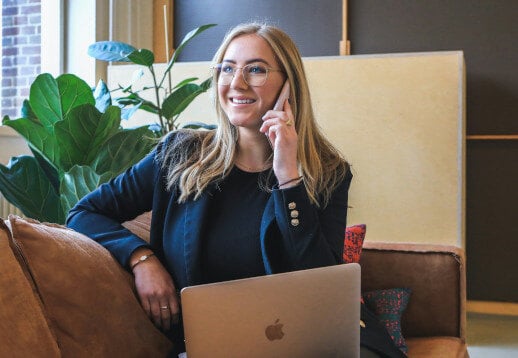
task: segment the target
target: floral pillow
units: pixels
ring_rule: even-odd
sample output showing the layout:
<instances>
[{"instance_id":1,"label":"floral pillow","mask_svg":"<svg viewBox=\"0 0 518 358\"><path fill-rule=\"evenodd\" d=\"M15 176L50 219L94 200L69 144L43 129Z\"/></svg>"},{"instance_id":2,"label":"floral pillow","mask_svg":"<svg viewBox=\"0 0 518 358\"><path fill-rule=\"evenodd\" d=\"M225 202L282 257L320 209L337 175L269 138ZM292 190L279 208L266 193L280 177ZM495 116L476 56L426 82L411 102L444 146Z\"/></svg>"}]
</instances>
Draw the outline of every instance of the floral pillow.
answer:
<instances>
[{"instance_id":1,"label":"floral pillow","mask_svg":"<svg viewBox=\"0 0 518 358\"><path fill-rule=\"evenodd\" d=\"M398 348L406 354L408 350L405 340L402 334L401 325L401 317L408 304L411 292L411 289L407 288L393 288L389 289L377 290L363 293L363 298L367 307L373 311L376 314L380 321L386 328L389 334Z\"/></svg>"},{"instance_id":2,"label":"floral pillow","mask_svg":"<svg viewBox=\"0 0 518 358\"><path fill-rule=\"evenodd\" d=\"M363 244L365 238L366 230L366 224L358 224L346 228L345 233L343 256L344 263L357 263L359 262Z\"/></svg>"}]
</instances>

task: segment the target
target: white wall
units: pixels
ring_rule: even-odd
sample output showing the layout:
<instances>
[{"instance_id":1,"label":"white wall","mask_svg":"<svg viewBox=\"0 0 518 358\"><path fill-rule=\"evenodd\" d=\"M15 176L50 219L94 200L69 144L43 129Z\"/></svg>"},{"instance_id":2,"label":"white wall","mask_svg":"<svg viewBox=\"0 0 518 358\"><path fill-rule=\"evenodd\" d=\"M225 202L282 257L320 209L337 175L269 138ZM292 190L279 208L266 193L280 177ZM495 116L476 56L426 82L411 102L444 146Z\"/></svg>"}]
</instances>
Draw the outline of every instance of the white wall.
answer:
<instances>
[{"instance_id":1,"label":"white wall","mask_svg":"<svg viewBox=\"0 0 518 358\"><path fill-rule=\"evenodd\" d=\"M8 127L4 126L0 126L0 164L7 165L11 157L15 156L19 156L25 154L31 154L31 153L25 142L15 131Z\"/></svg>"}]
</instances>

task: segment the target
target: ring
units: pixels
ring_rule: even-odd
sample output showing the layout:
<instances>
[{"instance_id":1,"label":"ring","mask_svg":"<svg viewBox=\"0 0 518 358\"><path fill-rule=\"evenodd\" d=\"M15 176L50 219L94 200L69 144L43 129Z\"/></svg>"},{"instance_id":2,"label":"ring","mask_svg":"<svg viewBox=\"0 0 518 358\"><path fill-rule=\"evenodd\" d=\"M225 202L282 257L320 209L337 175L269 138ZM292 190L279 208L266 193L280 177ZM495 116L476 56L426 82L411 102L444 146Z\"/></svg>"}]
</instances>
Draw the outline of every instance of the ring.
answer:
<instances>
[{"instance_id":1,"label":"ring","mask_svg":"<svg viewBox=\"0 0 518 358\"><path fill-rule=\"evenodd\" d=\"M161 306L160 309L163 310L169 310L169 307L167 306Z\"/></svg>"},{"instance_id":2,"label":"ring","mask_svg":"<svg viewBox=\"0 0 518 358\"><path fill-rule=\"evenodd\" d=\"M286 120L286 124L287 126L291 126L293 124L293 120L291 117L287 122Z\"/></svg>"}]
</instances>

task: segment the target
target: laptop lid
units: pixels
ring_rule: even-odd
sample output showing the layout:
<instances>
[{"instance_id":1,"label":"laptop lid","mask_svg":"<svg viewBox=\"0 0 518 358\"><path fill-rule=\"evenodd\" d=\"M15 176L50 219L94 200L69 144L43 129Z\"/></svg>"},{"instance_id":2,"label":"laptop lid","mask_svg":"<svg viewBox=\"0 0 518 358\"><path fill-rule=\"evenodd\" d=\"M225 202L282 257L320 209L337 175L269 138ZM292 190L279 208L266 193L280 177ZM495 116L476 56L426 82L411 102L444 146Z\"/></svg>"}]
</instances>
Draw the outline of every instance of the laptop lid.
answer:
<instances>
[{"instance_id":1,"label":"laptop lid","mask_svg":"<svg viewBox=\"0 0 518 358\"><path fill-rule=\"evenodd\" d=\"M187 358L211 357L359 357L360 327L360 266L356 264L343 264L331 266L204 285L186 287L181 291L182 311L187 354Z\"/></svg>"}]
</instances>

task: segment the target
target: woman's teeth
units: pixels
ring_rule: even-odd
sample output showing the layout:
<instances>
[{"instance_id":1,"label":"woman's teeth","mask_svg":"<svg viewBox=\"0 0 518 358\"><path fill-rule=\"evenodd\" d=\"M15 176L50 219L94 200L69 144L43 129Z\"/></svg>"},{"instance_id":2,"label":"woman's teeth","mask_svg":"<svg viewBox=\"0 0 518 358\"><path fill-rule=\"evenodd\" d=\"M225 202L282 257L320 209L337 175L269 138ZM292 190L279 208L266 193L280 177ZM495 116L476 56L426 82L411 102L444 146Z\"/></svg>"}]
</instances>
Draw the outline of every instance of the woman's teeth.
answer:
<instances>
[{"instance_id":1,"label":"woman's teeth","mask_svg":"<svg viewBox=\"0 0 518 358\"><path fill-rule=\"evenodd\" d=\"M239 99L233 98L232 101L233 103L238 104L250 104L254 102L254 100L250 99Z\"/></svg>"}]
</instances>

